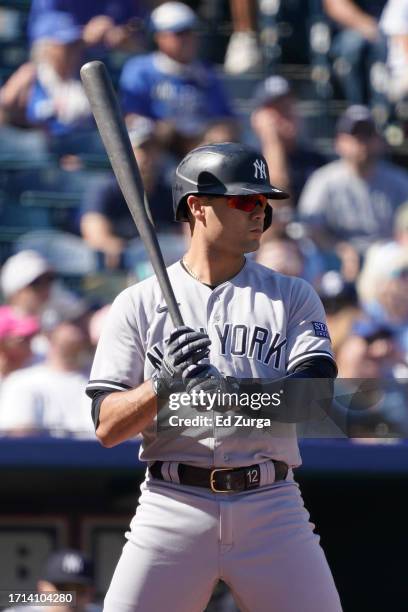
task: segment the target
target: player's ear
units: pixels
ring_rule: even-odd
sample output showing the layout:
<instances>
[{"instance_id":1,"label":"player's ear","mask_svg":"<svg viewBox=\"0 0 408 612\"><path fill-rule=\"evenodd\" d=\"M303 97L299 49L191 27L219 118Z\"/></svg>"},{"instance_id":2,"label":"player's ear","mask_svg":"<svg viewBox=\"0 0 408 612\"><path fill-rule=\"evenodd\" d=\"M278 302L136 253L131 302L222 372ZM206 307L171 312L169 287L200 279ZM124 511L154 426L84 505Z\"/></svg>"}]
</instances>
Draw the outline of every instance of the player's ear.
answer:
<instances>
[{"instance_id":1,"label":"player's ear","mask_svg":"<svg viewBox=\"0 0 408 612\"><path fill-rule=\"evenodd\" d=\"M195 195L189 195L187 198L187 208L189 215L194 225L198 220L205 225L205 208L203 198Z\"/></svg>"}]
</instances>

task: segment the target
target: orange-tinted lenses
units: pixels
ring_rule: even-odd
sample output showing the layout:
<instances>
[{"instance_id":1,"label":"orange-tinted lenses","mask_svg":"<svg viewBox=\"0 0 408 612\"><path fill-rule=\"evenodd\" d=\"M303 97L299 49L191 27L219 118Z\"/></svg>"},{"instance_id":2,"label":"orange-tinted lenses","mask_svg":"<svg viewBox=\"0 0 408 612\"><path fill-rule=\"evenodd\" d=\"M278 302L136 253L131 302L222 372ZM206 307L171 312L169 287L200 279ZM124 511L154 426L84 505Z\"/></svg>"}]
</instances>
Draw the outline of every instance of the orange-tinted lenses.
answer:
<instances>
[{"instance_id":1,"label":"orange-tinted lenses","mask_svg":"<svg viewBox=\"0 0 408 612\"><path fill-rule=\"evenodd\" d=\"M266 196L262 194L252 194L250 195L241 195L227 196L227 203L228 207L244 211L249 213L254 211L257 206L261 206L264 211L268 203L268 200Z\"/></svg>"}]
</instances>

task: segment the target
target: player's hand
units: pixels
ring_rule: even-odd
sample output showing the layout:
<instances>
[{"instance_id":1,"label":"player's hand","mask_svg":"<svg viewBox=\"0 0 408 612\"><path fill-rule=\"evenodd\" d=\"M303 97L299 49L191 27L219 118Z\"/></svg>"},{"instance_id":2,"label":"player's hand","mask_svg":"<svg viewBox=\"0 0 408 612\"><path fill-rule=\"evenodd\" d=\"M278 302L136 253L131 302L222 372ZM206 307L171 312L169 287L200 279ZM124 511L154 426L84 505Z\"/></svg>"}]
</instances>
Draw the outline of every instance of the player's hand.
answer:
<instances>
[{"instance_id":1,"label":"player's hand","mask_svg":"<svg viewBox=\"0 0 408 612\"><path fill-rule=\"evenodd\" d=\"M215 367L208 363L198 363L185 369L183 373L183 381L187 392L191 394L193 392L199 393L202 392L206 395L210 395L217 394L217 400L214 404L214 409L221 410L227 410L236 405L234 398L238 398L239 390L239 381L233 377L226 377ZM206 409L205 398L202 408ZM230 396L234 393L234 397Z\"/></svg>"},{"instance_id":2,"label":"player's hand","mask_svg":"<svg viewBox=\"0 0 408 612\"><path fill-rule=\"evenodd\" d=\"M192 328L185 326L180 326L173 330L168 339L165 340L165 347L162 361L158 372L154 376L154 386L156 394L160 397L168 397L171 393L184 390L183 375L184 371L188 368L194 366L202 359L208 355L209 349L211 342L207 334L193 330Z\"/></svg>"}]
</instances>

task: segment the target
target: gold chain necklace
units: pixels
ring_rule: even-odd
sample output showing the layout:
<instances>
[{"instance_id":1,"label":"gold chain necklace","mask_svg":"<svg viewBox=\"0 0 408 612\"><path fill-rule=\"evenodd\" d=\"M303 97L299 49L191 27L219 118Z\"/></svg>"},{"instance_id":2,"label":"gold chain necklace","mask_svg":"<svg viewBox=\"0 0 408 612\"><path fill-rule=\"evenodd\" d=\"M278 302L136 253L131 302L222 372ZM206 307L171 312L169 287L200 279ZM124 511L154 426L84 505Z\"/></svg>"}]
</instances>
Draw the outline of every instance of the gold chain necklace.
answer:
<instances>
[{"instance_id":1,"label":"gold chain necklace","mask_svg":"<svg viewBox=\"0 0 408 612\"><path fill-rule=\"evenodd\" d=\"M183 257L182 262L183 264L189 274L196 280L200 282L201 282L199 277L190 267L186 262L184 258Z\"/></svg>"},{"instance_id":2,"label":"gold chain necklace","mask_svg":"<svg viewBox=\"0 0 408 612\"><path fill-rule=\"evenodd\" d=\"M181 262L189 274L196 280L200 282L202 282L198 275L193 271L187 263L183 257L181 261ZM242 264L241 268L238 273L240 272L245 265L246 261L244 258L243 266Z\"/></svg>"}]
</instances>

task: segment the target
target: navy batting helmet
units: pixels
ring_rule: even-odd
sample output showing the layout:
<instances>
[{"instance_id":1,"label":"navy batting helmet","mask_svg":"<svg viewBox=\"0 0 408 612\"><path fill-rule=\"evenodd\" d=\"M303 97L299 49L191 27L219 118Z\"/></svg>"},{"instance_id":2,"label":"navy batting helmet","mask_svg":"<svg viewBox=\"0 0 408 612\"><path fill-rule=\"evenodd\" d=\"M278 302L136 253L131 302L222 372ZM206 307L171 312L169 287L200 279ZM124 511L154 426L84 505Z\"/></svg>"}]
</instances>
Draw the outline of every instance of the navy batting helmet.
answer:
<instances>
[{"instance_id":1,"label":"navy batting helmet","mask_svg":"<svg viewBox=\"0 0 408 612\"><path fill-rule=\"evenodd\" d=\"M186 200L188 195L216 195L220 196L262 194L271 199L286 199L289 195L270 184L268 168L265 158L258 152L250 147L239 143L225 142L198 147L187 154L177 168L175 181L173 187L173 202L175 218L178 221L188 221ZM267 206L265 213L264 231L270 226L272 219L272 206Z\"/></svg>"}]
</instances>

